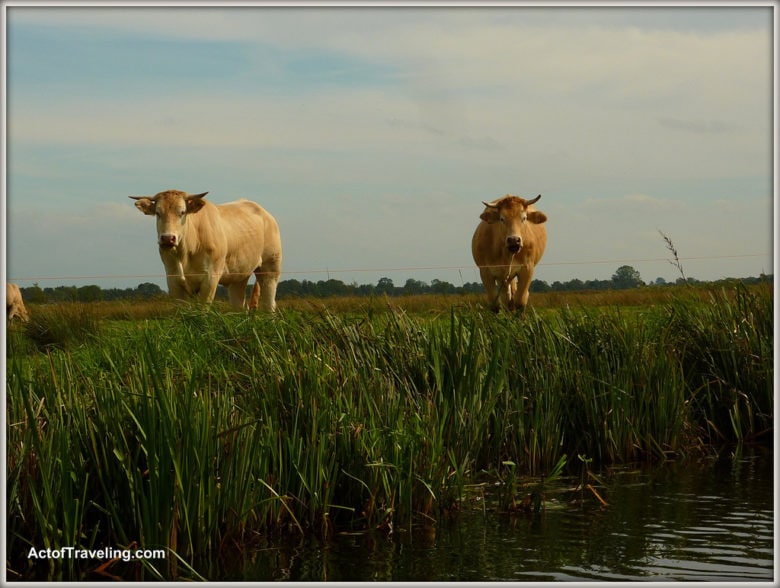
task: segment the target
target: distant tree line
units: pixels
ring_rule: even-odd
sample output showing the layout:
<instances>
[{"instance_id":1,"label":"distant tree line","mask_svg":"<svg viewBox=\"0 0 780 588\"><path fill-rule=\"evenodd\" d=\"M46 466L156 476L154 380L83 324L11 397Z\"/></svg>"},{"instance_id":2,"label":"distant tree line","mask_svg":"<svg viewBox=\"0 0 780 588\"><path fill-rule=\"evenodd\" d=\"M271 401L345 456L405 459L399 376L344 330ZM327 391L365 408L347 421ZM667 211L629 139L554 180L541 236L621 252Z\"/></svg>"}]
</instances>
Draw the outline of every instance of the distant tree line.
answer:
<instances>
[{"instance_id":1,"label":"distant tree line","mask_svg":"<svg viewBox=\"0 0 780 588\"><path fill-rule=\"evenodd\" d=\"M134 288L128 288L124 289L114 288L103 289L96 285L90 285L78 287L74 286L62 286L42 288L36 283L29 287L19 287L25 302L35 303L58 302L85 302L108 301L124 299L141 300L148 299L167 294L158 285L151 283L143 283Z\"/></svg>"},{"instance_id":2,"label":"distant tree line","mask_svg":"<svg viewBox=\"0 0 780 588\"><path fill-rule=\"evenodd\" d=\"M304 297L324 298L342 296L397 296L427 294L481 294L484 290L482 282L467 282L460 286L436 279L429 282L408 278L403 286L396 286L391 278L383 277L375 284L347 284L342 281L334 279L316 281L291 279L280 281L277 290L277 299ZM647 283L642 280L639 272L630 266L625 265L618 268L609 280L587 280L573 279L565 282L555 281L550 284L541 280L533 280L530 289L534 293L632 289L644 286L659 287L684 284L729 283L739 282L749 284L773 281L773 275L762 274L757 277L721 280L713 282L700 281L694 278L679 278L671 283L660 277ZM30 287L20 287L24 300L31 303L64 302L89 302L125 299L136 300L148 300L168 294L154 283L143 283L134 288L119 289L115 288L102 289L97 285L80 286L60 286L52 288L42 288L36 283ZM219 285L217 298L227 299L227 291ZM253 282L247 288L247 295L250 295Z\"/></svg>"}]
</instances>

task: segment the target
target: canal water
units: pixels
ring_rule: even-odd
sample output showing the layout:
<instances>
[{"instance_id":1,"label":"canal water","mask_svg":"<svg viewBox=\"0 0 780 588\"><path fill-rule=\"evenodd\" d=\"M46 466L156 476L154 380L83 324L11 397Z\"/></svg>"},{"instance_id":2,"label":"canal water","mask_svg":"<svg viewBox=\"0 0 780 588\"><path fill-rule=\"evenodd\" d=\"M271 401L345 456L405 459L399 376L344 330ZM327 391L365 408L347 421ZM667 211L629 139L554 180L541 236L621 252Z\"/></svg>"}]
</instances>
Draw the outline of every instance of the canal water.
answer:
<instances>
[{"instance_id":1,"label":"canal water","mask_svg":"<svg viewBox=\"0 0 780 588\"><path fill-rule=\"evenodd\" d=\"M601 484L592 482L607 505L603 505L592 491L562 491L546 496L545 509L537 514L503 514L490 506L490 492L467 501L457 517L434 526L378 532L336 534L331 540L307 538L267 545L211 569L212 579L228 581L441 581L656 581L771 582L775 576L773 462L771 455L749 457L689 460L648 468L622 468L600 473Z\"/></svg>"}]
</instances>

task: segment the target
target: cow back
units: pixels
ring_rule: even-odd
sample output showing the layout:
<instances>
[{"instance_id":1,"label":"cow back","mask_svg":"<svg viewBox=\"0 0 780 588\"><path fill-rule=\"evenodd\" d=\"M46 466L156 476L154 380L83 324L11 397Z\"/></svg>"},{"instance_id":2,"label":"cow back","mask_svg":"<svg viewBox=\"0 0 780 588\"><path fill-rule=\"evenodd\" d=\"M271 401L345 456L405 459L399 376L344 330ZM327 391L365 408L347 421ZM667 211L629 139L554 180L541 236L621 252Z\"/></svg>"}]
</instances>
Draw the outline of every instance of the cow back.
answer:
<instances>
[{"instance_id":1,"label":"cow back","mask_svg":"<svg viewBox=\"0 0 780 588\"><path fill-rule=\"evenodd\" d=\"M225 239L227 263L228 268L240 269L245 270L250 265L255 264L250 271L261 264L273 259L281 260L281 240L278 225L274 217L258 204L252 201L242 199L217 206L220 217L220 222Z\"/></svg>"}]
</instances>

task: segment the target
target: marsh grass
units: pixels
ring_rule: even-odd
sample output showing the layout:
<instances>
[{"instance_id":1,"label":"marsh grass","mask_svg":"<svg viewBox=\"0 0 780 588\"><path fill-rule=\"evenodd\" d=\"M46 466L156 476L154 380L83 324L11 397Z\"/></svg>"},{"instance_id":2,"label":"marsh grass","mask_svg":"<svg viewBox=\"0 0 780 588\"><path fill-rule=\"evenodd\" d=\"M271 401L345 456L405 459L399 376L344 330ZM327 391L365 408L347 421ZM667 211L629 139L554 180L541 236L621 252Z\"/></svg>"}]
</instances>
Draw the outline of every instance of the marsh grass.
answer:
<instances>
[{"instance_id":1,"label":"marsh grass","mask_svg":"<svg viewBox=\"0 0 780 588\"><path fill-rule=\"evenodd\" d=\"M133 321L128 310L89 306L53 306L34 319L51 333L43 343L27 328L9 332L7 358L8 576L71 580L94 577L97 562L78 560L35 562L25 557L30 547L165 547L167 559L113 564L110 573L129 579L197 579L220 554L260 543L271 533L332 533L338 530L395 529L431 524L458 511L467 485L487 474L501 483L503 505L511 510L528 497L534 510L556 476L580 465L564 456L577 456L595 467L644 460L680 459L713 443L771 442L773 325L771 285L704 292L688 289L654 304L568 305L529 310L524 320L508 313L492 314L467 298L432 307L409 299L405 307L383 298L365 302L367 306L332 308L320 301L305 308L282 308L275 317L177 305L145 310Z\"/></svg>"},{"instance_id":2,"label":"marsh grass","mask_svg":"<svg viewBox=\"0 0 780 588\"><path fill-rule=\"evenodd\" d=\"M713 291L707 304L694 304L683 299L672 305L669 321L669 339L680 359L682 368L687 377L692 409L699 414L705 439L712 443L736 439L740 441L771 437L773 425L773 313L771 292L767 289L748 289L739 285L732 293L721 290Z\"/></svg>"}]
</instances>

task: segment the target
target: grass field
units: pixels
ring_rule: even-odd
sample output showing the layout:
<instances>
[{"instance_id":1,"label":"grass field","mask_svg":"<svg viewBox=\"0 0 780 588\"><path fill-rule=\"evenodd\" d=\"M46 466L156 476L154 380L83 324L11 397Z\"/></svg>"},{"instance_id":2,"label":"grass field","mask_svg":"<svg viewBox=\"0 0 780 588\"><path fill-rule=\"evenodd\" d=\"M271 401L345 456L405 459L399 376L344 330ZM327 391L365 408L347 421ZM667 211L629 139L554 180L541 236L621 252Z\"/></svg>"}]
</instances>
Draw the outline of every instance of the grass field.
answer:
<instances>
[{"instance_id":1,"label":"grass field","mask_svg":"<svg viewBox=\"0 0 780 588\"><path fill-rule=\"evenodd\" d=\"M688 458L724 444L773 443L773 293L771 284L723 289L673 288L574 294L534 294L526 318L484 310L481 297L434 296L280 301L276 317L230 312L222 303L206 309L171 302L32 305L30 323L9 328L7 343L7 528L8 578L96 579L95 563L73 560L34 562L27 558L28 549L64 546L166 548L167 560L115 566L126 576L147 579L198 578L190 562L242 547L270 532L331 533L335 529L393 529L456 514L469 483L485 474L507 485L519 475L535 480L582 466Z\"/></svg>"}]
</instances>

